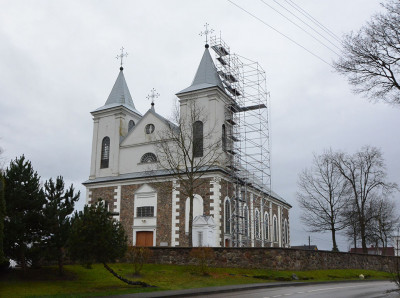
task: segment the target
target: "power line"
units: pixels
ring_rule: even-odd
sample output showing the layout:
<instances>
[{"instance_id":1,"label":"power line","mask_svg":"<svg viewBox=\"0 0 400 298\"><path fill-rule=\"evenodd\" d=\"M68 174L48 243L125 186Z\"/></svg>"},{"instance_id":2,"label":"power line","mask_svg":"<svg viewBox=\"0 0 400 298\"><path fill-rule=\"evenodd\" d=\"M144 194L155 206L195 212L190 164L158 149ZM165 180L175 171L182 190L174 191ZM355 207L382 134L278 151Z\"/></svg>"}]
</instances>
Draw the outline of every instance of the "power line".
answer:
<instances>
[{"instance_id":1,"label":"power line","mask_svg":"<svg viewBox=\"0 0 400 298\"><path fill-rule=\"evenodd\" d=\"M332 67L333 67L331 64L316 54L306 48L294 40L267 23L261 19L256 16L237 4L230 0L226 0L248 14L254 18L261 22L266 26L273 30L279 34L283 36L290 41L303 49L312 55L328 65Z\"/></svg>"},{"instance_id":2,"label":"power line","mask_svg":"<svg viewBox=\"0 0 400 298\"><path fill-rule=\"evenodd\" d=\"M341 50L341 48L327 38L304 21L291 11L281 4L276 0L273 1L280 6L292 15L301 22L312 30L328 42L335 47L340 50ZM268 4L263 1L265 0L261 0L263 3L267 5ZM335 53L339 55L336 51ZM289 21L293 22L290 20L289 20Z\"/></svg>"},{"instance_id":3,"label":"power line","mask_svg":"<svg viewBox=\"0 0 400 298\"><path fill-rule=\"evenodd\" d=\"M339 54L334 50L328 46L319 39L317 38L312 34L308 31L303 28L286 16L270 5L263 0L259 0L267 6L269 7L293 24L310 36L328 49L339 56ZM312 29L319 34L319 32L315 31L312 27L311 29ZM326 39L325 37L320 34L320 35ZM281 6L278 2L277 4ZM333 46L337 46L333 44L332 42ZM328 40L330 43L332 43L329 40ZM282 6L282 7L286 9L286 8ZM274 0L275 2L277 1L275 0ZM291 13L290 10L289 12ZM302 21L301 19L300 21ZM307 23L306 25L308 25Z\"/></svg>"},{"instance_id":4,"label":"power line","mask_svg":"<svg viewBox=\"0 0 400 298\"><path fill-rule=\"evenodd\" d=\"M340 38L334 33L309 14L308 12L303 9L298 5L292 1L290 0L285 0L288 4L294 8L307 18L310 20L324 31L339 42L341 42Z\"/></svg>"}]
</instances>

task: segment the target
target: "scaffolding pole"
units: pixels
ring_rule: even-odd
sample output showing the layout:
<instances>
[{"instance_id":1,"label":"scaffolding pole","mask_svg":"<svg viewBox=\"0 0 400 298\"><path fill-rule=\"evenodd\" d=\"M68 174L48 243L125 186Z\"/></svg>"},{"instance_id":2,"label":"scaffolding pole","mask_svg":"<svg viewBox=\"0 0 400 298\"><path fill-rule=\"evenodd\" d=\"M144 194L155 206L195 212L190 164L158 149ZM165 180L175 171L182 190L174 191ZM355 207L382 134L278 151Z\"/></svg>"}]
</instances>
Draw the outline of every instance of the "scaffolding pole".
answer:
<instances>
[{"instance_id":1,"label":"scaffolding pole","mask_svg":"<svg viewBox=\"0 0 400 298\"><path fill-rule=\"evenodd\" d=\"M231 236L232 246L236 247L249 246L256 241L260 241L264 247L268 245L268 240L264 236L264 213L268 208L265 198L271 195L270 137L269 122L269 95L266 88L266 76L265 72L258 63L236 54L232 54L229 47L220 37L212 36L210 40L210 44L215 53L216 66L226 92L232 100L227 103L225 109L225 123L227 138L225 147L228 157L229 180L233 191L231 221ZM260 227L252 232L249 224L250 220L248 210L244 210L250 186L252 191L261 202L261 213L259 217ZM259 235L254 235L257 230Z\"/></svg>"}]
</instances>

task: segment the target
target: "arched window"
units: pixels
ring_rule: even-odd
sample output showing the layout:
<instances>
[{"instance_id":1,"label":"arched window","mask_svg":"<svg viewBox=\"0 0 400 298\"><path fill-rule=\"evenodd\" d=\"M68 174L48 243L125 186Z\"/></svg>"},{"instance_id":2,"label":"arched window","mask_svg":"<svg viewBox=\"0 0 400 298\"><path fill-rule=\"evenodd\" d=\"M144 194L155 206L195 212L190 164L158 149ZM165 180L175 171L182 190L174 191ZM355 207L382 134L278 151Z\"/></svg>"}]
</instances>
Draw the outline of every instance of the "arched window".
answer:
<instances>
[{"instance_id":1,"label":"arched window","mask_svg":"<svg viewBox=\"0 0 400 298\"><path fill-rule=\"evenodd\" d=\"M283 225L283 242L284 244L288 244L289 240L288 242L288 226L287 221L285 218Z\"/></svg>"},{"instance_id":2,"label":"arched window","mask_svg":"<svg viewBox=\"0 0 400 298\"><path fill-rule=\"evenodd\" d=\"M260 238L260 218L258 209L256 209L255 214L255 236L256 238Z\"/></svg>"},{"instance_id":3,"label":"arched window","mask_svg":"<svg viewBox=\"0 0 400 298\"><path fill-rule=\"evenodd\" d=\"M193 125L193 157L202 157L203 155L203 123L200 121L196 121Z\"/></svg>"},{"instance_id":4,"label":"arched window","mask_svg":"<svg viewBox=\"0 0 400 298\"><path fill-rule=\"evenodd\" d=\"M277 219L275 215L273 217L273 241L276 242L278 241L278 234Z\"/></svg>"},{"instance_id":5,"label":"arched window","mask_svg":"<svg viewBox=\"0 0 400 298\"><path fill-rule=\"evenodd\" d=\"M142 156L141 161L141 163L150 163L157 162L157 158L155 154L148 152L150 153L146 153Z\"/></svg>"},{"instance_id":6,"label":"arched window","mask_svg":"<svg viewBox=\"0 0 400 298\"><path fill-rule=\"evenodd\" d=\"M108 168L109 166L110 145L110 138L108 137L104 137L102 141L101 158L101 163L100 168Z\"/></svg>"},{"instance_id":7,"label":"arched window","mask_svg":"<svg viewBox=\"0 0 400 298\"><path fill-rule=\"evenodd\" d=\"M225 204L225 232L226 234L230 234L231 232L231 207L230 200L228 199L226 199Z\"/></svg>"},{"instance_id":8,"label":"arched window","mask_svg":"<svg viewBox=\"0 0 400 298\"><path fill-rule=\"evenodd\" d=\"M157 162L157 158L154 153L149 152L144 154L143 154L142 158L140 160L141 163L144 163Z\"/></svg>"},{"instance_id":9,"label":"arched window","mask_svg":"<svg viewBox=\"0 0 400 298\"><path fill-rule=\"evenodd\" d=\"M245 236L249 236L249 216L248 207L249 206L245 205L243 210L244 224L244 232Z\"/></svg>"},{"instance_id":10,"label":"arched window","mask_svg":"<svg viewBox=\"0 0 400 298\"><path fill-rule=\"evenodd\" d=\"M269 229L269 218L268 213L265 213L264 220L264 236L265 240L268 240L270 236Z\"/></svg>"},{"instance_id":11,"label":"arched window","mask_svg":"<svg viewBox=\"0 0 400 298\"><path fill-rule=\"evenodd\" d=\"M132 120L130 120L128 126L128 131L129 131L135 126L135 122Z\"/></svg>"},{"instance_id":12,"label":"arched window","mask_svg":"<svg viewBox=\"0 0 400 298\"><path fill-rule=\"evenodd\" d=\"M226 128L224 123L222 126L222 148L225 152L227 148L226 147Z\"/></svg>"}]
</instances>

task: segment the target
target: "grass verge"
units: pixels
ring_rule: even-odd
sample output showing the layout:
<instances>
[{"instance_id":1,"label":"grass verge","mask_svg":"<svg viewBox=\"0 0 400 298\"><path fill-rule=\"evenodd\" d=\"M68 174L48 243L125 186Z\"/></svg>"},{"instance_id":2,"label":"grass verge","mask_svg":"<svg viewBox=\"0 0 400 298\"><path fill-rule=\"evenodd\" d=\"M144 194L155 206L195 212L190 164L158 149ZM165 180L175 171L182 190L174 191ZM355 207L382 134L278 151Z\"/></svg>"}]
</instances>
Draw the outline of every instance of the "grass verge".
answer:
<instances>
[{"instance_id":1,"label":"grass verge","mask_svg":"<svg viewBox=\"0 0 400 298\"><path fill-rule=\"evenodd\" d=\"M127 285L115 278L99 264L93 265L93 269L87 269L79 265L73 265L65 266L66 274L63 278L58 276L56 267L47 267L40 269L31 269L24 275L18 270L13 270L0 276L0 297L43 297L47 296L56 297L84 297L133 293L150 291L171 290L229 285L279 281L291 281L293 272L302 281L324 281L357 280L362 273L367 279L391 279L390 273L368 270L324 270L302 271L279 271L256 269L224 268L209 268L209 275L200 274L198 268L194 266L160 265L150 264L144 266L141 278L133 277L133 266L129 264L119 263L109 265L119 274L133 280L140 280L155 286L157 288L141 288Z\"/></svg>"}]
</instances>

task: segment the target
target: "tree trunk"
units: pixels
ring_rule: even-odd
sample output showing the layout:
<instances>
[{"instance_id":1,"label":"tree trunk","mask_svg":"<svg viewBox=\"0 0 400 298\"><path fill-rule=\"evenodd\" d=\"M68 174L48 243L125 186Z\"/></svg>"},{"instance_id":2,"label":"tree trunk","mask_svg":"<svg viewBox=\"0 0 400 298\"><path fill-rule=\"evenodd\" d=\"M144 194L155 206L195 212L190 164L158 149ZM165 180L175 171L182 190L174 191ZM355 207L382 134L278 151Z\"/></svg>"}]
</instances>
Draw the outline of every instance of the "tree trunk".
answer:
<instances>
[{"instance_id":1,"label":"tree trunk","mask_svg":"<svg viewBox=\"0 0 400 298\"><path fill-rule=\"evenodd\" d=\"M138 285L144 287L155 287L146 283L138 281L133 281L126 279L123 277L119 275L111 268L105 263L103 263L103 265L105 268L107 270L113 275L120 280L130 285Z\"/></svg>"},{"instance_id":2,"label":"tree trunk","mask_svg":"<svg viewBox=\"0 0 400 298\"><path fill-rule=\"evenodd\" d=\"M368 253L368 251L366 241L365 231L365 227L364 223L361 223L360 226L361 246L362 244L363 253Z\"/></svg>"},{"instance_id":3,"label":"tree trunk","mask_svg":"<svg viewBox=\"0 0 400 298\"><path fill-rule=\"evenodd\" d=\"M189 203L190 206L189 211L189 242L189 247L193 247L192 235L193 217L193 205L194 195L191 195L189 199L190 202Z\"/></svg>"},{"instance_id":4,"label":"tree trunk","mask_svg":"<svg viewBox=\"0 0 400 298\"><path fill-rule=\"evenodd\" d=\"M337 245L336 240L336 236L335 232L336 232L333 223L332 226L332 230L331 228L332 238L332 242L333 246L332 251L336 252L339 251Z\"/></svg>"},{"instance_id":5,"label":"tree trunk","mask_svg":"<svg viewBox=\"0 0 400 298\"><path fill-rule=\"evenodd\" d=\"M59 275L62 276L64 275L63 262L63 249L61 248L59 248L58 253L58 265Z\"/></svg>"},{"instance_id":6,"label":"tree trunk","mask_svg":"<svg viewBox=\"0 0 400 298\"><path fill-rule=\"evenodd\" d=\"M25 254L25 250L22 247L22 245L20 245L20 256L21 268L24 274L26 273L27 266Z\"/></svg>"}]
</instances>

